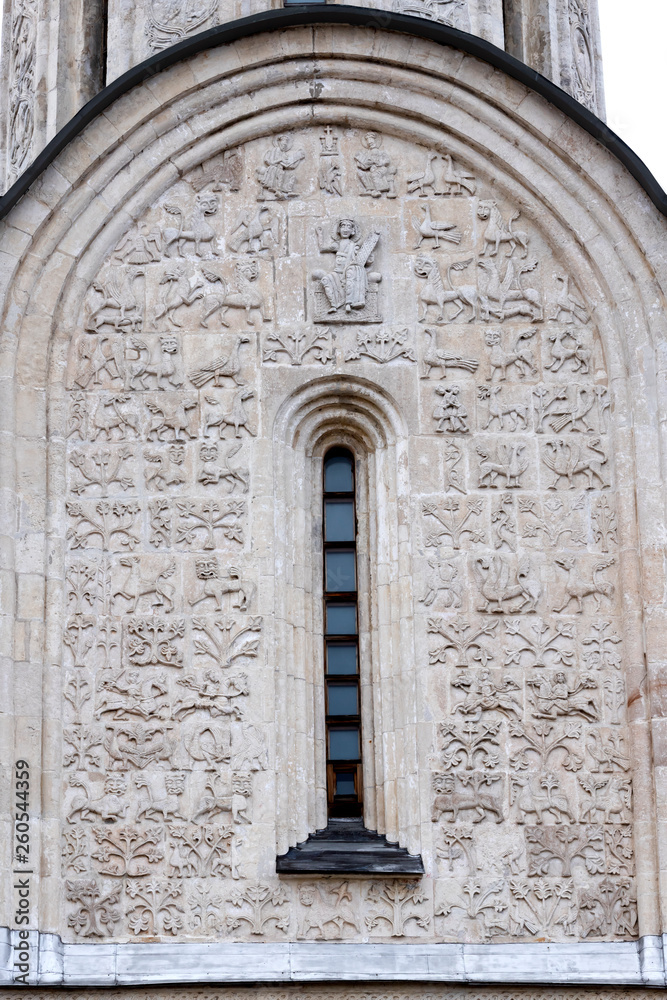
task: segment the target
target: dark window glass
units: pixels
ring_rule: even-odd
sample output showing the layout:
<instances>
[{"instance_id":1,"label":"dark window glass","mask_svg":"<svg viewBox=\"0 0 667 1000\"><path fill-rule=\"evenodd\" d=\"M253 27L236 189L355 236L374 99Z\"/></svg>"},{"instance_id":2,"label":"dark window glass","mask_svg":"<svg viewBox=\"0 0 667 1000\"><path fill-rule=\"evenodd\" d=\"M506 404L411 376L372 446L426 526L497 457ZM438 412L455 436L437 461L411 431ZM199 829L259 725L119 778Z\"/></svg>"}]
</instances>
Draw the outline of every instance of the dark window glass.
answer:
<instances>
[{"instance_id":1,"label":"dark window glass","mask_svg":"<svg viewBox=\"0 0 667 1000\"><path fill-rule=\"evenodd\" d=\"M356 644L327 643L327 674L347 674L351 675L357 673L357 649Z\"/></svg>"},{"instance_id":2,"label":"dark window glass","mask_svg":"<svg viewBox=\"0 0 667 1000\"><path fill-rule=\"evenodd\" d=\"M350 817L363 815L362 792L363 783L360 759L361 735L358 638L357 633L355 474L354 458L348 450L336 448L329 452L324 460L323 508L324 592L326 615L325 668L327 748L327 781L329 812L330 817Z\"/></svg>"},{"instance_id":3,"label":"dark window glass","mask_svg":"<svg viewBox=\"0 0 667 1000\"><path fill-rule=\"evenodd\" d=\"M327 604L327 634L334 635L355 635L357 630L356 619L356 604Z\"/></svg>"},{"instance_id":4,"label":"dark window glass","mask_svg":"<svg viewBox=\"0 0 667 1000\"><path fill-rule=\"evenodd\" d=\"M329 682L327 686L328 690L328 715L358 715L358 687L356 683L352 684L342 684Z\"/></svg>"},{"instance_id":5,"label":"dark window glass","mask_svg":"<svg viewBox=\"0 0 667 1000\"><path fill-rule=\"evenodd\" d=\"M348 592L356 590L356 560L354 551L343 551L334 549L325 553L326 579L326 588L328 592Z\"/></svg>"},{"instance_id":6,"label":"dark window glass","mask_svg":"<svg viewBox=\"0 0 667 1000\"><path fill-rule=\"evenodd\" d=\"M335 771L335 794L338 796L354 796L356 792L354 774L350 772L339 772Z\"/></svg>"},{"instance_id":7,"label":"dark window glass","mask_svg":"<svg viewBox=\"0 0 667 1000\"><path fill-rule=\"evenodd\" d=\"M329 758L334 761L338 760L353 761L359 759L359 732L357 728L337 729L331 728L329 732Z\"/></svg>"},{"instance_id":8,"label":"dark window glass","mask_svg":"<svg viewBox=\"0 0 667 1000\"><path fill-rule=\"evenodd\" d=\"M343 500L339 501L325 501L325 541L330 542L353 542L355 538L355 530L354 505L353 501Z\"/></svg>"},{"instance_id":9,"label":"dark window glass","mask_svg":"<svg viewBox=\"0 0 667 1000\"><path fill-rule=\"evenodd\" d=\"M324 472L324 488L325 492L353 492L354 488L353 479L353 461L350 455L335 455L325 459Z\"/></svg>"}]
</instances>

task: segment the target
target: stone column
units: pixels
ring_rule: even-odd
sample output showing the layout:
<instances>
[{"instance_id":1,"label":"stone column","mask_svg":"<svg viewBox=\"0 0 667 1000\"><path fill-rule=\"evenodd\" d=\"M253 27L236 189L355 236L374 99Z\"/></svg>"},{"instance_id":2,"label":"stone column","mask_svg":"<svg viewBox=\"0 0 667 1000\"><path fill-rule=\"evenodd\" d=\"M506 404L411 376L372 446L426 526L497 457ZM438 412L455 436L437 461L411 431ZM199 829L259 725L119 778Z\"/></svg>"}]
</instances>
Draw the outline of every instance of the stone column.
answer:
<instances>
[{"instance_id":1,"label":"stone column","mask_svg":"<svg viewBox=\"0 0 667 1000\"><path fill-rule=\"evenodd\" d=\"M597 115L603 118L605 112L602 73L601 51L597 0L504 0L504 23L506 51L542 74L564 89Z\"/></svg>"}]
</instances>

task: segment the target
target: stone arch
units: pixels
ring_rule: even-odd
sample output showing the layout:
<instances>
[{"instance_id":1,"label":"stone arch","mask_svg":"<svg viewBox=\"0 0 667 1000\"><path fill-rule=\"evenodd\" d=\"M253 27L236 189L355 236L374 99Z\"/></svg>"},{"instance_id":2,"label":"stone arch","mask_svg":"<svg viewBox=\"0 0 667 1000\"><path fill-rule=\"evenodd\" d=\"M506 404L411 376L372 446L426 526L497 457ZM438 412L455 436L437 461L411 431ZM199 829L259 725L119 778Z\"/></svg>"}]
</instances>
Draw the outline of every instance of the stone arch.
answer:
<instances>
[{"instance_id":1,"label":"stone arch","mask_svg":"<svg viewBox=\"0 0 667 1000\"><path fill-rule=\"evenodd\" d=\"M666 864L655 836L664 806L656 806L650 761L664 723L655 686L665 658L660 636L665 459L664 305L667 282L660 254L663 224L651 211L647 197L607 152L553 107L476 59L427 41L376 29L363 42L352 27L295 28L281 37L279 59L271 33L225 46L174 67L121 98L64 150L9 216L3 236L4 440L2 477L10 611L20 637L31 631L13 678L29 684L31 695L14 728L17 751L26 743L43 762L44 836L56 843L59 812L58 773L49 764L58 757L61 736L59 638L55 621L63 606L61 502L64 479L64 377L68 348L87 286L122 235L161 192L208 157L248 139L314 121L374 126L417 141L445 144L521 204L524 215L558 246L565 265L578 276L595 313L615 398L614 430L620 478L619 528L623 544L619 552L623 579L637 582L625 592L624 621L628 646L627 679L637 801L637 871L641 888L640 935L660 933L659 877ZM352 418L340 401L341 386L326 387L330 418L369 454L395 454L404 431L388 400L374 399L375 388L359 383L347 397L360 414ZM298 405L311 406L296 393L294 415L286 403L275 426L283 436L314 456L331 429L297 415ZM378 827L416 851L420 840L390 791L377 801ZM283 823L277 845L280 852L320 822L316 804L307 797L293 829ZM57 930L56 887L39 906L43 928ZM396 481L404 474L399 462L392 459ZM262 416L270 425L277 400ZM275 68L268 83L261 78L267 66ZM357 80L364 80L364 99L359 101ZM316 76L322 91L313 98L312 84Z\"/></svg>"},{"instance_id":2,"label":"stone arch","mask_svg":"<svg viewBox=\"0 0 667 1000\"><path fill-rule=\"evenodd\" d=\"M415 711L414 642L406 592L411 589L411 559L402 539L410 506L407 474L407 425L396 402L380 387L360 378L340 376L316 379L295 391L282 403L274 422L274 524L282 526L275 536L276 576L287 585L276 588L275 618L285 625L276 644L276 670L281 672L275 720L280 729L277 769L280 788L277 817L279 853L326 825L326 800L324 778L322 665L321 660L322 612L317 596L321 589L322 563L316 539L321 536L319 487L323 454L333 445L348 446L356 456L358 488L360 602L360 632L362 647L362 709L364 729L365 824L419 854Z\"/></svg>"}]
</instances>

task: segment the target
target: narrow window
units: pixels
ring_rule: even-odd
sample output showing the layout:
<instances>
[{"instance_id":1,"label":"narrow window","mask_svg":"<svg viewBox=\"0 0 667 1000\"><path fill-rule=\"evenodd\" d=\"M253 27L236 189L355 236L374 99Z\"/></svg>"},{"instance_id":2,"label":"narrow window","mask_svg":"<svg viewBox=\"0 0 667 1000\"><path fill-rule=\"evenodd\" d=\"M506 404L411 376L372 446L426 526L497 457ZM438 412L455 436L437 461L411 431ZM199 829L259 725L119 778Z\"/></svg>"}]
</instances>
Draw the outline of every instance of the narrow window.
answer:
<instances>
[{"instance_id":1,"label":"narrow window","mask_svg":"<svg viewBox=\"0 0 667 1000\"><path fill-rule=\"evenodd\" d=\"M328 817L360 817L362 813L361 723L360 709L356 526L354 458L346 449L334 448L327 453L324 460L323 517L325 648L324 652L327 754Z\"/></svg>"}]
</instances>

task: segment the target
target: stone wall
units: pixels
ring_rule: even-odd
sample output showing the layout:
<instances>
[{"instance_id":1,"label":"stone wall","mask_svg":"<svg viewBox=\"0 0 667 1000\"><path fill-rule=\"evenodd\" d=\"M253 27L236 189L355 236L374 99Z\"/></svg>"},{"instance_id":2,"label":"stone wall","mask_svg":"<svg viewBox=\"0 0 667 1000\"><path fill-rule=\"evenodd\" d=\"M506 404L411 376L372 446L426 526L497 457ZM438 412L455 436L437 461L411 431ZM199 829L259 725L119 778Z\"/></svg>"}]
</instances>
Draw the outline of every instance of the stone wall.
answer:
<instances>
[{"instance_id":1,"label":"stone wall","mask_svg":"<svg viewBox=\"0 0 667 1000\"><path fill-rule=\"evenodd\" d=\"M0 89L0 186L5 191L76 112L105 86L136 65L179 42L220 24L282 6L273 0L110 0L4 0ZM597 0L474 0L363 0L358 5L378 12L369 23L385 26L384 11L421 17L480 36L547 76L599 116L604 117L604 105Z\"/></svg>"},{"instance_id":2,"label":"stone wall","mask_svg":"<svg viewBox=\"0 0 667 1000\"><path fill-rule=\"evenodd\" d=\"M515 82L504 79L506 110L490 105L501 78L452 50L377 31L369 52L367 29L283 32L198 57L129 94L71 145L6 223L5 359L7 378L5 497L8 690L7 758L29 761L34 855L14 854L34 886L29 924L65 943L40 942L41 982L58 982L50 951L112 971L142 948L277 945L272 962L304 944L362 946L415 945L489 949L511 967L513 945L537 977L534 955L580 948L576 978L613 951L615 981L635 981L649 937L661 934L660 753L661 590L657 372L651 344L662 335L657 260L664 224L604 150ZM274 858L326 823L321 580L321 462L333 443L355 451L358 478L361 669L366 824L424 859L425 878L276 878ZM15 772L5 774L5 851L10 850ZM291 54L267 69L275 44ZM560 136L558 154L536 135ZM314 61L321 91L311 94ZM364 75L364 107L354 103Z\"/></svg>"}]
</instances>

